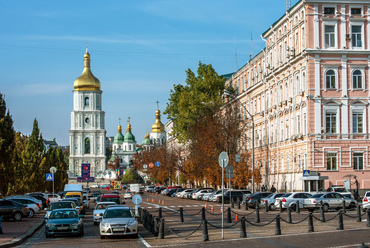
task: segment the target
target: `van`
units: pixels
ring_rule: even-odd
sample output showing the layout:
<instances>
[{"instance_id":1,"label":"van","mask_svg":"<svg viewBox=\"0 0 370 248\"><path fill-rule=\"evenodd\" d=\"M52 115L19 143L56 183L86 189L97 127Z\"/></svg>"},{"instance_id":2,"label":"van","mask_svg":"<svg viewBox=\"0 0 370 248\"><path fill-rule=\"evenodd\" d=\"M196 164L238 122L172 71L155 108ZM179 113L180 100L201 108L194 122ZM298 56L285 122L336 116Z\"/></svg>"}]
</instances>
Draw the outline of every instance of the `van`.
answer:
<instances>
[{"instance_id":1,"label":"van","mask_svg":"<svg viewBox=\"0 0 370 248\"><path fill-rule=\"evenodd\" d=\"M78 200L78 205L80 206L81 210L81 214L85 214L85 208L83 202L83 196L81 192L66 192L64 198L64 199L73 198L77 198Z\"/></svg>"}]
</instances>

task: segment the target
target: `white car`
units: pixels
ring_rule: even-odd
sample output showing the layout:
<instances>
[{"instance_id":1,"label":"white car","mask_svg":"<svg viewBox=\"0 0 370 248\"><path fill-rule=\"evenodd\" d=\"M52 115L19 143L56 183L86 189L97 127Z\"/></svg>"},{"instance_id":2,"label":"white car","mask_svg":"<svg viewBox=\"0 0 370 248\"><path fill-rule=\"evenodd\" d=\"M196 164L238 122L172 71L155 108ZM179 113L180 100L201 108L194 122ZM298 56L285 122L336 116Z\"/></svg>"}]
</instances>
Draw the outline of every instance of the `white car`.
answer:
<instances>
[{"instance_id":1,"label":"white car","mask_svg":"<svg viewBox=\"0 0 370 248\"><path fill-rule=\"evenodd\" d=\"M215 191L212 189L200 189L200 190L194 193L193 192L192 199L197 200L198 200L198 196L202 195L206 193L209 193Z\"/></svg>"},{"instance_id":2,"label":"white car","mask_svg":"<svg viewBox=\"0 0 370 248\"><path fill-rule=\"evenodd\" d=\"M282 197L277 197L275 200L275 208L278 209L280 208L280 199L282 203L282 208L284 209L288 208L288 207L294 211L296 210L297 200L298 202L298 206L300 209L303 208L303 203L304 199L306 199L312 196L312 194L311 193L303 192L294 192L290 193L287 193L281 196Z\"/></svg>"},{"instance_id":3,"label":"white car","mask_svg":"<svg viewBox=\"0 0 370 248\"><path fill-rule=\"evenodd\" d=\"M130 207L118 205L119 206L114 206L108 207L105 211L99 226L100 238L103 239L107 236L115 236L132 235L136 237L138 236L138 223L135 219L134 213Z\"/></svg>"},{"instance_id":4,"label":"white car","mask_svg":"<svg viewBox=\"0 0 370 248\"><path fill-rule=\"evenodd\" d=\"M194 190L195 189L185 189L184 191L180 192L181 193L177 196L181 198L186 198L185 195L186 195Z\"/></svg>"},{"instance_id":5,"label":"white car","mask_svg":"<svg viewBox=\"0 0 370 248\"><path fill-rule=\"evenodd\" d=\"M365 211L370 208L370 191L367 191L364 196L363 198L362 205L364 211Z\"/></svg>"},{"instance_id":6,"label":"white car","mask_svg":"<svg viewBox=\"0 0 370 248\"><path fill-rule=\"evenodd\" d=\"M48 194L48 199L50 203L60 201L61 199L60 195L56 194L52 195L54 194Z\"/></svg>"},{"instance_id":7,"label":"white car","mask_svg":"<svg viewBox=\"0 0 370 248\"><path fill-rule=\"evenodd\" d=\"M113 205L118 205L114 202L99 202L95 207L93 211L93 215L94 225L96 225L100 222L105 211L108 206Z\"/></svg>"},{"instance_id":8,"label":"white car","mask_svg":"<svg viewBox=\"0 0 370 248\"><path fill-rule=\"evenodd\" d=\"M123 196L125 200L126 199L132 199L132 197L134 193L130 191L126 191L128 192L125 192Z\"/></svg>"}]
</instances>

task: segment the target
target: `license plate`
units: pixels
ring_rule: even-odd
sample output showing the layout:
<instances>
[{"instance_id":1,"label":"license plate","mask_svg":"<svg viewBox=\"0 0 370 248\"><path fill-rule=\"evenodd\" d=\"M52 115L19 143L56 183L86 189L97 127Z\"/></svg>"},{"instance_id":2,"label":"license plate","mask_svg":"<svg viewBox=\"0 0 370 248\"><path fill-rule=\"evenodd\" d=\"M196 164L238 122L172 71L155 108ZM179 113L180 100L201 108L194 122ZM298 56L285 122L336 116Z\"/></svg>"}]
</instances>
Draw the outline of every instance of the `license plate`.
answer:
<instances>
[{"instance_id":1,"label":"license plate","mask_svg":"<svg viewBox=\"0 0 370 248\"><path fill-rule=\"evenodd\" d=\"M125 231L125 228L114 228L113 231Z\"/></svg>"},{"instance_id":2,"label":"license plate","mask_svg":"<svg viewBox=\"0 0 370 248\"><path fill-rule=\"evenodd\" d=\"M67 230L69 228L67 227L59 227L56 229L61 230Z\"/></svg>"}]
</instances>

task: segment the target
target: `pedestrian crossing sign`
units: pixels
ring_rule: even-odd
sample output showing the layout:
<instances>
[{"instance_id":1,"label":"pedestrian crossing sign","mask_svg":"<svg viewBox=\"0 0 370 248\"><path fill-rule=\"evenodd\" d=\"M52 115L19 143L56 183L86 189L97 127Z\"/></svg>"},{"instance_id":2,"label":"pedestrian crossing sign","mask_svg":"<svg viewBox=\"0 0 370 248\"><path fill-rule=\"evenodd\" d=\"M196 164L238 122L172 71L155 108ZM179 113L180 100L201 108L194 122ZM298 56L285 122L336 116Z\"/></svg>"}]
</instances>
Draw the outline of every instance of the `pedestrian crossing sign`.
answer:
<instances>
[{"instance_id":1,"label":"pedestrian crossing sign","mask_svg":"<svg viewBox=\"0 0 370 248\"><path fill-rule=\"evenodd\" d=\"M46 176L46 181L53 181L53 174L51 173L47 173Z\"/></svg>"},{"instance_id":2,"label":"pedestrian crossing sign","mask_svg":"<svg viewBox=\"0 0 370 248\"><path fill-rule=\"evenodd\" d=\"M303 170L303 177L309 177L310 175L310 170Z\"/></svg>"}]
</instances>

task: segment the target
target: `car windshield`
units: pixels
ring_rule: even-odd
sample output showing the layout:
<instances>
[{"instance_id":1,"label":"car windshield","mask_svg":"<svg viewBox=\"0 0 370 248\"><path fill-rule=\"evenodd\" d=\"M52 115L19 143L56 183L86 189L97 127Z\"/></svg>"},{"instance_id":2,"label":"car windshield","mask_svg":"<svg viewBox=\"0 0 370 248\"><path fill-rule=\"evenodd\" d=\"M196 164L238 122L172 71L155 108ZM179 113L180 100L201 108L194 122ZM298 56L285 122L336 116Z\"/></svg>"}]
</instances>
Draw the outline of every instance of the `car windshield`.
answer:
<instances>
[{"instance_id":1,"label":"car windshield","mask_svg":"<svg viewBox=\"0 0 370 248\"><path fill-rule=\"evenodd\" d=\"M58 202L56 203L52 203L49 208L49 210L52 210L66 208L72 208L72 204L69 202Z\"/></svg>"},{"instance_id":2,"label":"car windshield","mask_svg":"<svg viewBox=\"0 0 370 248\"><path fill-rule=\"evenodd\" d=\"M115 205L113 204L114 203L110 204L106 203L108 204L98 204L95 209L101 210L105 209L110 205Z\"/></svg>"},{"instance_id":3,"label":"car windshield","mask_svg":"<svg viewBox=\"0 0 370 248\"><path fill-rule=\"evenodd\" d=\"M64 219L73 218L77 218L78 215L76 211L74 210L59 210L61 211L55 210L54 212L53 210L50 216L50 219Z\"/></svg>"},{"instance_id":4,"label":"car windshield","mask_svg":"<svg viewBox=\"0 0 370 248\"><path fill-rule=\"evenodd\" d=\"M310 197L311 198L319 198L324 194L315 194Z\"/></svg>"},{"instance_id":5,"label":"car windshield","mask_svg":"<svg viewBox=\"0 0 370 248\"><path fill-rule=\"evenodd\" d=\"M110 198L101 198L101 201L110 202L114 202L118 204L120 204L120 199L115 197L113 198L114 197Z\"/></svg>"},{"instance_id":6,"label":"car windshield","mask_svg":"<svg viewBox=\"0 0 370 248\"><path fill-rule=\"evenodd\" d=\"M337 192L347 192L349 191L345 188L334 188L334 191Z\"/></svg>"},{"instance_id":7,"label":"car windshield","mask_svg":"<svg viewBox=\"0 0 370 248\"><path fill-rule=\"evenodd\" d=\"M104 218L131 218L133 217L133 213L132 213L131 209L107 209L104 214Z\"/></svg>"}]
</instances>

